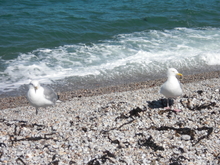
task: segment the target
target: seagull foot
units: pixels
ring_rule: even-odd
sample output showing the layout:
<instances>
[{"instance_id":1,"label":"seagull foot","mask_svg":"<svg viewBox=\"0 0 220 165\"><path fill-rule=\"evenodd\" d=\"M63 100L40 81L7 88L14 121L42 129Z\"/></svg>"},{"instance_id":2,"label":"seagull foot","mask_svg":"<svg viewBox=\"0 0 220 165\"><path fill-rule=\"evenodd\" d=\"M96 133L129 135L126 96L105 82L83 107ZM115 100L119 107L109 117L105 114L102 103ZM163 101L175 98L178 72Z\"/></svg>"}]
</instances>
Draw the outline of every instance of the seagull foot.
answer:
<instances>
[{"instance_id":1,"label":"seagull foot","mask_svg":"<svg viewBox=\"0 0 220 165\"><path fill-rule=\"evenodd\" d=\"M177 112L181 112L183 110L177 109L173 109L173 111Z\"/></svg>"}]
</instances>

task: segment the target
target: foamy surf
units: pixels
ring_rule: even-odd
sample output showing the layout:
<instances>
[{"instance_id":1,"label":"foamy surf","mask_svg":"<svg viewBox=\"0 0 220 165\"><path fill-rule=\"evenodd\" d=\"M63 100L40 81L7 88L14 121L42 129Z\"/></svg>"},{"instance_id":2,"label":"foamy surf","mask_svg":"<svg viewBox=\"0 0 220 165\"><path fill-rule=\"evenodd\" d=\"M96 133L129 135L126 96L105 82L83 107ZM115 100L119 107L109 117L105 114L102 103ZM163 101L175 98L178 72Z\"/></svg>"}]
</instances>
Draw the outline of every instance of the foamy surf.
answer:
<instances>
[{"instance_id":1,"label":"foamy surf","mask_svg":"<svg viewBox=\"0 0 220 165\"><path fill-rule=\"evenodd\" d=\"M122 34L115 36L110 40L99 41L98 43L86 44L81 43L74 45L66 45L54 48L55 49L44 48L40 48L31 52L21 54L15 59L5 61L1 58L1 63L4 65L3 69L0 73L0 93L7 92L18 88L24 84L28 84L30 80L37 79L42 83L49 84L66 79L71 78L78 81L89 81L97 79L101 81L110 81L120 77L123 78L135 77L138 75L155 75L165 71L170 67L173 67L179 70L202 67L209 65L220 65L220 59L219 55L220 51L218 43L220 43L220 28L214 28L193 29L187 28L174 28L176 29L162 31L158 30L154 30L139 32L128 34ZM83 84L86 82L80 82Z\"/></svg>"}]
</instances>

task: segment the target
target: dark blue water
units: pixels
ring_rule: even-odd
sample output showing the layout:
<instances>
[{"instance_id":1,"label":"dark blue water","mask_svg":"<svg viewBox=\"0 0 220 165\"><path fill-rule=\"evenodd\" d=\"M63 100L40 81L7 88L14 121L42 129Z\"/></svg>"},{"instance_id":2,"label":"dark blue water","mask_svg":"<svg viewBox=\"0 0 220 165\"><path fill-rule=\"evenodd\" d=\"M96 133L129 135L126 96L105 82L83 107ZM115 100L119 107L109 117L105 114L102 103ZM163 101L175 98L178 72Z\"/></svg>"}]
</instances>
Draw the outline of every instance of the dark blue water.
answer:
<instances>
[{"instance_id":1,"label":"dark blue water","mask_svg":"<svg viewBox=\"0 0 220 165\"><path fill-rule=\"evenodd\" d=\"M127 82L138 75L142 76L163 72L169 67L175 67L180 70L220 64L219 52L220 30L220 1L216 0L204 1L200 0L194 1L187 0L183 1L176 0L160 1L149 0L141 1L123 0L125 1L107 1L95 0L73 1L67 0L59 1L55 0L41 1L33 1L29 0L21 1L10 1L0 0L0 90L3 94L18 88L23 84L27 84L30 79L37 79L45 83L52 84L56 83L61 84L73 83L81 88L86 84L103 81L111 83L117 81Z\"/></svg>"}]
</instances>

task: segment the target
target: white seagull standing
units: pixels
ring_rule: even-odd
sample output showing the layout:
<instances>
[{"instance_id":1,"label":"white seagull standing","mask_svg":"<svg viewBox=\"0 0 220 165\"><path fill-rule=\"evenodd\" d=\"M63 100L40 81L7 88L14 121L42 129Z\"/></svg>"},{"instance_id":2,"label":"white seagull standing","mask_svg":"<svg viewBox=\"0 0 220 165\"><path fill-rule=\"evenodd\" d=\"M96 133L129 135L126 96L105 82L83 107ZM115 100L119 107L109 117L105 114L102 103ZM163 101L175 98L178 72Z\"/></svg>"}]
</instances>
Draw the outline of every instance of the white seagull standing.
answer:
<instances>
[{"instance_id":1,"label":"white seagull standing","mask_svg":"<svg viewBox=\"0 0 220 165\"><path fill-rule=\"evenodd\" d=\"M33 105L36 109L36 114L38 113L38 109L41 107L45 107L54 105L56 102L58 98L57 94L50 88L46 87L42 87L38 81L36 80L32 80L29 85L29 89L27 93L27 96L28 100L32 106Z\"/></svg>"},{"instance_id":2,"label":"white seagull standing","mask_svg":"<svg viewBox=\"0 0 220 165\"><path fill-rule=\"evenodd\" d=\"M178 72L175 68L169 68L167 72L167 76L168 78L166 82L162 85L160 89L160 93L164 95L167 99L167 105L166 109L171 109L169 106L169 98L173 99L177 98L177 97L182 95L183 92L182 91L181 85L177 78L176 79L176 75L182 76L182 74ZM173 110L177 112L182 111L178 109L173 109Z\"/></svg>"}]
</instances>

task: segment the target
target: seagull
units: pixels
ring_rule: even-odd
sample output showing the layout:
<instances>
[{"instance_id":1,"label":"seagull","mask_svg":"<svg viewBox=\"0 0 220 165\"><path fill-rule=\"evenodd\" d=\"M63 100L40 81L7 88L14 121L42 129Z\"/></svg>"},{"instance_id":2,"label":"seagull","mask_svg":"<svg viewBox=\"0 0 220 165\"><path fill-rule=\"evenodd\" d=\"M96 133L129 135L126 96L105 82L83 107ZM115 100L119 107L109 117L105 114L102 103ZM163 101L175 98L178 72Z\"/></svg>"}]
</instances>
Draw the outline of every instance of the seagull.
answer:
<instances>
[{"instance_id":1,"label":"seagull","mask_svg":"<svg viewBox=\"0 0 220 165\"><path fill-rule=\"evenodd\" d=\"M162 85L160 89L160 93L164 95L167 99L167 107L164 108L167 109L172 109L169 106L169 97L170 99L174 98L173 99L177 98L177 97L182 95L183 92L182 91L181 85L177 78L176 79L176 75L182 76L182 74L178 72L175 68L169 68L167 72L167 76L168 78L166 82ZM173 111L178 112L182 111L178 109L173 109Z\"/></svg>"},{"instance_id":2,"label":"seagull","mask_svg":"<svg viewBox=\"0 0 220 165\"><path fill-rule=\"evenodd\" d=\"M36 116L38 113L38 109L41 107L45 107L54 105L56 102L60 102L56 99L58 99L58 97L56 93L50 88L41 86L39 82L36 80L32 80L29 85L29 89L27 93L27 98L31 105L35 107L36 109Z\"/></svg>"}]
</instances>

